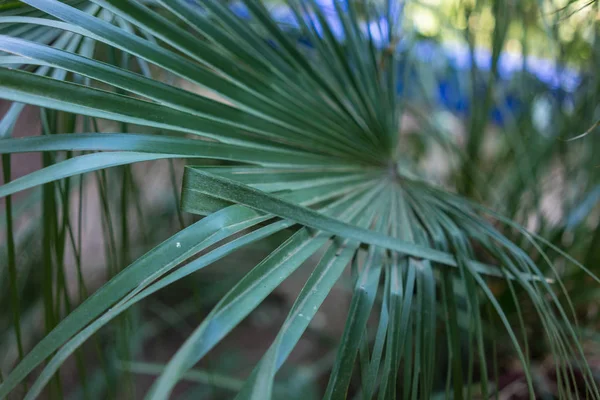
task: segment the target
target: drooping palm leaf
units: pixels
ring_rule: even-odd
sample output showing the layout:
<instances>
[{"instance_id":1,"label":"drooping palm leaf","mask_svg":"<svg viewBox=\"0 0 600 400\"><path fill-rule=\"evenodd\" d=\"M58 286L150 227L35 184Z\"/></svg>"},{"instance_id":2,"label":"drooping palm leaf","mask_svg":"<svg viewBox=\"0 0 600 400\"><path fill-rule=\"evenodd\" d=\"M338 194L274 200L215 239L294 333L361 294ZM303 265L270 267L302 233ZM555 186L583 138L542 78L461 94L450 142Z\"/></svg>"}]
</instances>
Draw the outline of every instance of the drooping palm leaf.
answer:
<instances>
[{"instance_id":1,"label":"drooping palm leaf","mask_svg":"<svg viewBox=\"0 0 600 400\"><path fill-rule=\"evenodd\" d=\"M175 353L146 397L167 399L179 380L309 257L325 249L274 340L237 395L239 399L271 399L275 377L346 267L353 261L356 277L348 318L324 397L334 399L346 397L358 357L364 398L395 399L400 391L405 398L431 398L437 359L436 334L442 328L449 340L448 382L453 382L454 398L470 397L474 366L479 366L482 394L491 393L484 324L502 325L524 369L530 397L535 397L526 335L522 341L490 288L489 280L502 279L512 289L526 294L538 317L556 360L561 393L570 397L578 384L572 369L580 367L588 394L600 397L572 322L571 308L563 306L553 286L561 277L547 277L526 252L504 237L472 203L400 168L405 153L399 133L402 105L397 93L401 12L398 2L334 1L333 18L327 17L316 0L287 0L299 29L309 40L310 46L297 45L260 0L243 0L252 16L250 22L241 20L221 1L158 0L157 4L131 0L98 0L75 2L24 0L31 7L0 15L0 63L0 97L16 102L1 124L11 128L25 103L80 116L84 121L106 119L136 126L136 133L53 133L39 137L1 140L0 154L28 152L76 152L40 170L0 186L0 197L61 179L114 166L167 158L228 160L236 165L216 167L201 165L186 168L182 192L182 208L206 217L176 234L122 270L61 321L25 355L0 386L2 398L49 358L27 395L34 399L71 354L108 322L157 291L256 241L293 227L296 231L229 291ZM358 5L380 24L381 43L359 20ZM139 69L102 59L100 50L133 56ZM378 292L383 294L373 347L367 331ZM466 371L459 358L464 348L470 356ZM457 316L466 312L467 327L458 327ZM470 337L466 347L460 344L461 328ZM494 311L491 317L484 313L485 306ZM181 88L193 86L196 93Z\"/></svg>"}]
</instances>

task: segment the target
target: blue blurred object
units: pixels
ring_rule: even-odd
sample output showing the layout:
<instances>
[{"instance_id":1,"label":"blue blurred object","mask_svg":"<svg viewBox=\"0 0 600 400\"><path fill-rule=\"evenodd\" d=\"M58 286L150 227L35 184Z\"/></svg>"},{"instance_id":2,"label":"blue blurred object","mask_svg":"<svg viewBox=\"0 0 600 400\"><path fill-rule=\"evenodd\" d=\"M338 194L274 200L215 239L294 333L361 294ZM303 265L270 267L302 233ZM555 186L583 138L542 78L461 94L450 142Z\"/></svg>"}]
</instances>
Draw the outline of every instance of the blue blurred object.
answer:
<instances>
[{"instance_id":1,"label":"blue blurred object","mask_svg":"<svg viewBox=\"0 0 600 400\"><path fill-rule=\"evenodd\" d=\"M396 45L396 50L403 56L399 64L400 72L399 77L407 79L398 83L398 94L416 101L423 96L419 80L424 71L433 76L438 89L425 94L432 97L423 100L433 105L463 117L468 116L471 109L470 100L473 97L470 78L471 58L476 62L477 74L475 93L485 94L487 76L491 68L491 53L483 49L476 49L472 58L468 46L456 44L442 44L432 40L421 40L417 42L408 43L401 41ZM560 102L571 101L574 93L580 85L582 80L579 74L572 69L564 68L549 60L529 57L524 62L523 57L517 54L502 53L498 62L498 78L501 82L502 93L495 93L496 106L490 113L490 119L495 123L502 125L505 121L508 112L512 118L518 117L524 103L524 96L531 96L535 93L547 92ZM282 27L292 33L303 46L312 47L309 39L300 35L299 25L292 10L285 5L277 4L268 8L272 16ZM334 0L315 0L334 35L340 40L344 41L344 29L335 9ZM384 18L378 21L364 22L360 25L366 34L370 33L376 46L389 46L387 22ZM241 18L251 20L251 14L243 2L237 1L230 5L233 12ZM320 36L322 29L315 15L306 15L307 20L313 22ZM394 15L402 11L399 5L388 11ZM338 1L343 10L346 6L346 1ZM527 88L523 88L523 81L532 82Z\"/></svg>"}]
</instances>

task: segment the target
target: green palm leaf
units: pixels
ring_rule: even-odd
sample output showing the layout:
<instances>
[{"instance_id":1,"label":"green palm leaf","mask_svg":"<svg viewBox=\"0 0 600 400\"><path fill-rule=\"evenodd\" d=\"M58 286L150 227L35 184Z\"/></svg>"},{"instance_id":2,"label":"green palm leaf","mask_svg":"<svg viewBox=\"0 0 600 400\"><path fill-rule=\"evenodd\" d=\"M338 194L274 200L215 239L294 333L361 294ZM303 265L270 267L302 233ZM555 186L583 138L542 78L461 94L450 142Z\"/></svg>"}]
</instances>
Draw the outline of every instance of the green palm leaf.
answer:
<instances>
[{"instance_id":1,"label":"green palm leaf","mask_svg":"<svg viewBox=\"0 0 600 400\"><path fill-rule=\"evenodd\" d=\"M146 398L167 399L179 381L306 260L321 255L274 340L239 390L236 399L272 399L275 377L349 264L353 263L350 308L323 398L346 399L352 381L360 382L359 394L365 399L432 398L440 359L438 335L446 335L448 345L447 398L472 398L474 368L478 367L482 397L492 393L488 348L488 324L500 325L523 366L530 398L535 396L527 336L521 341L507 315L506 307L490 289L490 281L502 281L508 286L521 323L523 319L517 292L526 296L553 352L561 394L573 397L578 382L573 369L578 367L589 395L600 398L600 394L573 324L573 304L561 302L556 286L566 294L561 276L545 276L554 267L539 243L559 249L538 237L533 238L520 226L400 166L409 161L399 134L404 103L397 93L399 54L395 51L402 23L396 2L333 1L337 28L315 0L286 0L300 32L311 41L311 50L295 43L290 32L281 27L261 0L244 0L252 19L243 22L223 2L104 0L79 1L29 0L0 6L0 98L14 102L0 124L0 154L44 152L45 167L0 186L0 198L43 185L47 208L57 192L68 215L69 177L99 171L106 225L111 223L104 169L160 159L223 160L223 165L203 164L185 167L181 192L181 209L204 218L173 235L137 260L128 259L127 245L116 258L124 268L61 320L30 350L0 384L0 399L7 396L36 369L42 368L25 398L37 398L69 357L108 324L146 298L233 253L282 232L292 232L277 248L248 272L221 299L164 366ZM43 108L44 135L15 139L9 137L25 103ZM535 246L535 256L513 243L488 219L489 215L514 227ZM363 30L360 14L385 21L382 45L375 43L372 30ZM55 235L65 241L72 228L67 220ZM123 232L127 232L129 203L122 201ZM17 291L16 273L11 269L10 286ZM120 129L106 129L105 120L117 122ZM7 208L7 225L11 227L13 212ZM372 314L379 318L372 336ZM467 353L468 365L462 365L462 352ZM122 197L130 190L124 179Z\"/></svg>"}]
</instances>

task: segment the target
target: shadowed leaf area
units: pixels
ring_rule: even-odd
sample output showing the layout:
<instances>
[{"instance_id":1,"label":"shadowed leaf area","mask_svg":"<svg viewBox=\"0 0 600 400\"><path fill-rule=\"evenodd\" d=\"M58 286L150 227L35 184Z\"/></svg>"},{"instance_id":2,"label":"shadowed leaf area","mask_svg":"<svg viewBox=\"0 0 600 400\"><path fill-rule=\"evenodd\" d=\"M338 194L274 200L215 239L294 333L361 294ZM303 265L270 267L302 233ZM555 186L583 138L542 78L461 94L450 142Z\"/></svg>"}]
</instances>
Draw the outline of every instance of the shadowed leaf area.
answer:
<instances>
[{"instance_id":1,"label":"shadowed leaf area","mask_svg":"<svg viewBox=\"0 0 600 400\"><path fill-rule=\"evenodd\" d=\"M593 1L410 0L27 0L0 2L0 152L3 176L0 198L0 399L407 399L600 399L599 307L600 181L597 156L600 85L600 3Z\"/></svg>"}]
</instances>

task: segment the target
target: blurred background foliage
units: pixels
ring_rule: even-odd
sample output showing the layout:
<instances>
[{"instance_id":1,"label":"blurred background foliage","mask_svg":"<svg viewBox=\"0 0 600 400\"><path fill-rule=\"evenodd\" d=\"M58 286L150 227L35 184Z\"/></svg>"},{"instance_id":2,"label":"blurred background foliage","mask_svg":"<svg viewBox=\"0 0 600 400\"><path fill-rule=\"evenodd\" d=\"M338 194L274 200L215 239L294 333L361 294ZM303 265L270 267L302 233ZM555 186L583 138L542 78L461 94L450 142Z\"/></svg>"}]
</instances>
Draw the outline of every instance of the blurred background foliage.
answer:
<instances>
[{"instance_id":1,"label":"blurred background foliage","mask_svg":"<svg viewBox=\"0 0 600 400\"><path fill-rule=\"evenodd\" d=\"M600 118L600 2L585 0L423 0L402 2L403 26L394 50L400 54L401 79L398 86L403 112L399 150L404 168L470 198L547 239L546 253L562 275L578 316L578 326L591 365L600 383L600 288L552 246L558 247L598 275L600 258L600 141L596 123ZM28 349L101 284L160 241L199 218L179 211L182 162L159 161L152 163L116 168L30 190L0 203L5 211L0 218L0 372L11 371L23 349ZM272 237L166 289L106 327L65 364L44 395L50 398L134 398L145 391L179 344L238 279L279 244L281 237ZM295 283L311 271L301 268L229 336L176 390L175 398L229 399L272 340L301 286ZM345 317L339 313L349 305L352 282L349 274L340 281L279 376L274 398L319 398L331 368ZM16 138L44 132L103 131L112 123L87 117L82 121L67 113L1 103L0 137L10 131ZM515 326L522 320L531 339L533 371L541 399L556 397L552 357L539 332L542 328L531 305L516 309L509 286L500 280L491 287ZM32 40L60 43L64 47L120 65L150 73L149 66L116 50L90 46L77 35L55 37L32 30L21 33ZM498 341L500 399L527 398L522 371L513 358L503 353L507 342ZM56 161L50 154L2 156L4 182ZM542 264L539 253L519 231L507 223L496 227ZM37 15L19 2L1 1L0 14L5 17L22 12ZM286 25L285 4L274 0L268 3L274 15ZM21 328L18 342L12 322L16 297ZM287 32L309 48L310 44L290 25ZM8 289L10 280L17 279L18 294ZM48 68L41 73L60 77L61 71ZM237 2L230 5L243 17L245 9ZM81 77L70 74L67 78L77 82ZM123 29L136 30L120 20ZM122 124L123 132L136 128ZM159 78L172 83L172 75ZM19 265L11 276L10 265Z\"/></svg>"}]
</instances>

